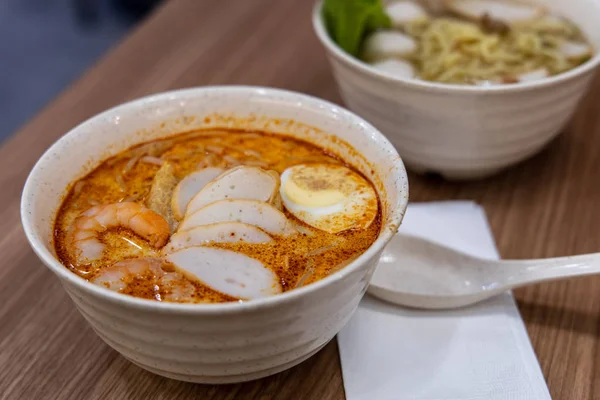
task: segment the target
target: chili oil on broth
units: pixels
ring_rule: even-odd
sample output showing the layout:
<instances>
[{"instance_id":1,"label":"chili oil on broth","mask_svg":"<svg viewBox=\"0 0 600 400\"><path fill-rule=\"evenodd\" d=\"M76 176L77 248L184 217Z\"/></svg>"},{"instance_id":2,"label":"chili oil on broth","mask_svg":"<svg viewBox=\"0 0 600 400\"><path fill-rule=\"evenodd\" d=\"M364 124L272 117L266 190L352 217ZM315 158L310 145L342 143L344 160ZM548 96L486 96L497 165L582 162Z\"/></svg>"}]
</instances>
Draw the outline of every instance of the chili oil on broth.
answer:
<instances>
[{"instance_id":1,"label":"chili oil on broth","mask_svg":"<svg viewBox=\"0 0 600 400\"><path fill-rule=\"evenodd\" d=\"M124 260L146 257L160 257L160 251L152 247L147 241L125 228L109 229L99 236L106 247L101 259L84 265L78 265L69 249L68 230L79 215L94 206L131 201L145 205L151 192L153 181L162 164L168 161L178 181L203 167L218 167L226 169L241 165L254 166L275 171L280 174L289 167L301 164L319 163L346 165L339 158L312 144L286 136L236 130L214 129L191 132L138 145L107 160L73 185L60 208L55 225L55 248L61 262L77 275L89 281L104 273L113 265ZM381 224L381 206L374 221L366 229L351 229L335 234L313 228L300 221L284 208L283 212L295 225L299 233L292 236L273 236L274 242L255 244L245 242L225 243L211 242L203 246L235 251L258 260L277 275L283 292L318 281L344 267L365 251L377 239ZM183 274L172 278L175 268L165 263L162 267L179 286L192 287L191 294L184 299L170 296L170 288L161 286L150 272L123 277L124 288L120 292L137 297L162 301L199 302L223 302L240 300L217 291Z\"/></svg>"}]
</instances>

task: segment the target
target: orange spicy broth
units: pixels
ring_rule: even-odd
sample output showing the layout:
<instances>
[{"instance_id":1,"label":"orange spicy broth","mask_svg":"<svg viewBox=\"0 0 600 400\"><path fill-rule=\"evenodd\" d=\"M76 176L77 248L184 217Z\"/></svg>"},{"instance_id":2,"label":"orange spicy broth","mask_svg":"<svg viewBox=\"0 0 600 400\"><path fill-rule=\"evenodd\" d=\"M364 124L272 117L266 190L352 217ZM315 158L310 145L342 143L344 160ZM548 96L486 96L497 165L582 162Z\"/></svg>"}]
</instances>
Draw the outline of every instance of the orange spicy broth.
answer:
<instances>
[{"instance_id":1,"label":"orange spicy broth","mask_svg":"<svg viewBox=\"0 0 600 400\"><path fill-rule=\"evenodd\" d=\"M118 261L142 257L159 257L159 252L143 239L125 228L109 229L99 237L106 247L102 259L86 265L76 265L72 256L67 233L75 218L91 207L125 201L134 201L146 205L155 175L163 162L171 163L176 179L181 179L197 169L212 166L227 168L242 164L274 170L281 174L286 168L303 163L330 163L345 164L342 160L314 145L289 137L256 132L220 129L188 133L139 145L108 159L85 177L74 183L59 210L55 224L55 247L60 260L74 273L89 281ZM286 216L294 222L300 234L289 237L275 237L272 243L251 244L246 242L228 243L210 243L206 245L237 251L257 259L277 274L284 292L316 281L340 269L365 251L378 237L381 221L381 206L378 215L369 228L332 234L305 225L284 209ZM162 288L151 276L139 275L122 278L127 287L118 291L138 297L159 300L190 302L222 302L238 300L204 285L196 280L180 277L193 285L192 296L184 300L168 300L168 288Z\"/></svg>"}]
</instances>

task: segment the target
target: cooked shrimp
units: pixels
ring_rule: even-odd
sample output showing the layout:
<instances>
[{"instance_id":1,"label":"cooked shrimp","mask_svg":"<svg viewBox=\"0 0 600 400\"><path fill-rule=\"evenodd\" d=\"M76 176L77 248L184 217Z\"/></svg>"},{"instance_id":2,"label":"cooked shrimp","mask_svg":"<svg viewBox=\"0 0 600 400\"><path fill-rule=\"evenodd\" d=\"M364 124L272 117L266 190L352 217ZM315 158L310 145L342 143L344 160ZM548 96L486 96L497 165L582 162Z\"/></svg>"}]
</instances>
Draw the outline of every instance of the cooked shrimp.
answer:
<instances>
[{"instance_id":1,"label":"cooked shrimp","mask_svg":"<svg viewBox=\"0 0 600 400\"><path fill-rule=\"evenodd\" d=\"M164 293L162 296L163 300L178 302L182 302L193 301L193 297L195 290L195 288L192 283L186 280L181 273L175 272L169 272L159 278L158 286L163 289Z\"/></svg>"},{"instance_id":2,"label":"cooked shrimp","mask_svg":"<svg viewBox=\"0 0 600 400\"><path fill-rule=\"evenodd\" d=\"M127 293L130 285L135 286L136 293L145 293L144 297L153 298L160 301L164 300L176 302L194 302L195 286L180 273L175 271L168 272L169 268L164 260L156 258L139 258L137 259L130 259L118 262L109 267L103 269L90 281L94 284L105 287L116 292Z\"/></svg>"},{"instance_id":3,"label":"cooked shrimp","mask_svg":"<svg viewBox=\"0 0 600 400\"><path fill-rule=\"evenodd\" d=\"M169 238L170 228L166 220L156 213L138 203L130 202L123 202L106 205L95 206L89 209L76 218L69 233L71 244L77 264L81 265L101 259L106 245L99 238L100 234L111 228L122 227L130 230L146 240L155 248L162 248Z\"/></svg>"}]
</instances>

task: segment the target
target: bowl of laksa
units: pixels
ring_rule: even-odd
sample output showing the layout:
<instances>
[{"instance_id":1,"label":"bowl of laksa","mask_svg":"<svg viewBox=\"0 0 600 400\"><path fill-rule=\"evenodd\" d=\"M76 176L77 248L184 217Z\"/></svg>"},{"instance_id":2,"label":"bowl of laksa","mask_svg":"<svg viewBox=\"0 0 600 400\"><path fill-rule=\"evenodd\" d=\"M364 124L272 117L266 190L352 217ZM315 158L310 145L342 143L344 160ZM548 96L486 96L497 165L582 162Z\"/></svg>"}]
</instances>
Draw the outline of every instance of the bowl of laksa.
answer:
<instances>
[{"instance_id":1,"label":"bowl of laksa","mask_svg":"<svg viewBox=\"0 0 600 400\"><path fill-rule=\"evenodd\" d=\"M231 86L189 89L150 96L113 108L86 121L58 140L40 159L29 176L23 192L21 214L26 236L42 262L56 274L84 317L104 341L134 363L156 374L180 380L205 383L241 382L262 377L290 368L316 353L332 339L352 315L365 292L384 246L399 228L408 201L408 183L402 161L389 141L368 123L340 107L313 97L275 89Z\"/></svg>"}]
</instances>

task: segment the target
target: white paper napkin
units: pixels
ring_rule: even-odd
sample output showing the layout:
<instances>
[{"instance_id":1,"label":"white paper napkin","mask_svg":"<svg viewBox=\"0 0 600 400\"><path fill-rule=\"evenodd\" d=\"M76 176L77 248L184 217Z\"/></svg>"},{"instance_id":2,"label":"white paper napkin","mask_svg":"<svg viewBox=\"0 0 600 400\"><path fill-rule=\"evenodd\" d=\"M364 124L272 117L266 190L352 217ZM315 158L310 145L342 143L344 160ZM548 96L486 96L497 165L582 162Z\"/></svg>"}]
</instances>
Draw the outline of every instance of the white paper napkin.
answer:
<instances>
[{"instance_id":1,"label":"white paper napkin","mask_svg":"<svg viewBox=\"0 0 600 400\"><path fill-rule=\"evenodd\" d=\"M523 323L511 294L507 293L481 304L460 310L438 312L409 310L382 302L368 295L363 299L355 315L338 336L345 392L347 400L543 400L551 398ZM474 255L489 258L499 258L483 208L471 202L441 202L436 203L410 204L400 231L427 238Z\"/></svg>"}]
</instances>

